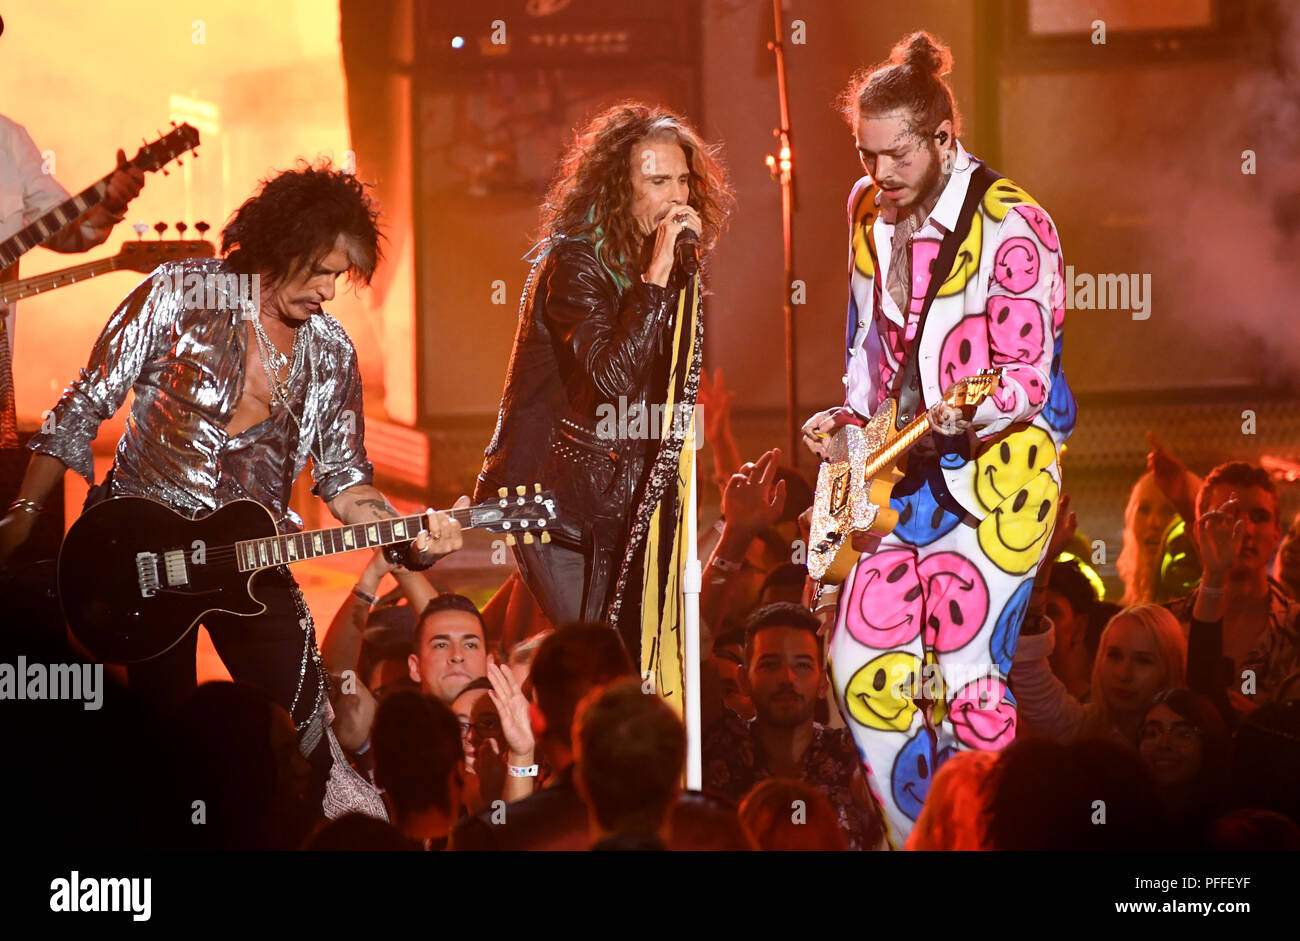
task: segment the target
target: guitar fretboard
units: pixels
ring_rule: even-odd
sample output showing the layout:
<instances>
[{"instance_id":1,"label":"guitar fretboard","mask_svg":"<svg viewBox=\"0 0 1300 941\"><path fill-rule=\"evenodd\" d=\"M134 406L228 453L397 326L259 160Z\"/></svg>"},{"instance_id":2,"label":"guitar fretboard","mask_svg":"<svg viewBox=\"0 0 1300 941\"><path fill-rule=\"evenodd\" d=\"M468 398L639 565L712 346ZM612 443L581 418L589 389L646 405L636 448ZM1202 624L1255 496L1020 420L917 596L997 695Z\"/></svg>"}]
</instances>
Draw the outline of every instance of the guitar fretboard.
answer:
<instances>
[{"instance_id":1,"label":"guitar fretboard","mask_svg":"<svg viewBox=\"0 0 1300 941\"><path fill-rule=\"evenodd\" d=\"M389 545L414 539L426 524L425 514L415 515L273 537L235 542L239 571L244 572L346 552ZM465 528L471 528L471 507L442 511Z\"/></svg>"},{"instance_id":2,"label":"guitar fretboard","mask_svg":"<svg viewBox=\"0 0 1300 941\"><path fill-rule=\"evenodd\" d=\"M0 286L0 304L7 304L23 298L68 285L123 267L123 262L115 256L114 258L98 260L80 265Z\"/></svg>"},{"instance_id":3,"label":"guitar fretboard","mask_svg":"<svg viewBox=\"0 0 1300 941\"><path fill-rule=\"evenodd\" d=\"M902 454L912 446L929 428L928 414L923 413L915 419L885 448L880 451L871 462L867 464L863 472L864 477L869 479L880 473L883 469L896 463Z\"/></svg>"},{"instance_id":4,"label":"guitar fretboard","mask_svg":"<svg viewBox=\"0 0 1300 941\"><path fill-rule=\"evenodd\" d=\"M107 192L107 176L85 190L61 203L0 244L0 269L7 268L27 251L45 242L68 224L99 203Z\"/></svg>"}]
</instances>

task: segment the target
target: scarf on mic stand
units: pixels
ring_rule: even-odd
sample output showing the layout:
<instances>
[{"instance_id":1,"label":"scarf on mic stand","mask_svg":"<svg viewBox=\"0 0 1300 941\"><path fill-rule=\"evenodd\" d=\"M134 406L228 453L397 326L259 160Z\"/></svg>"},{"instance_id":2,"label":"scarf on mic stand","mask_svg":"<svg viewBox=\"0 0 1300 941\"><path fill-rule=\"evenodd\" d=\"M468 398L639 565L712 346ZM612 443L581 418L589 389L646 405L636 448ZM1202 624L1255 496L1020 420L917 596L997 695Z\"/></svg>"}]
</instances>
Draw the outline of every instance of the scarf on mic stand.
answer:
<instances>
[{"instance_id":1,"label":"scarf on mic stand","mask_svg":"<svg viewBox=\"0 0 1300 941\"><path fill-rule=\"evenodd\" d=\"M658 451L654 457L646 486L637 503L607 620L618 629L622 618L641 618L640 676L653 678L655 691L681 715L683 708L683 658L684 654L682 577L686 553L684 517L690 473L694 472L694 451L684 446L694 420L703 345L703 314L698 273L680 292L671 344L671 358ZM624 598L630 591L638 597Z\"/></svg>"}]
</instances>

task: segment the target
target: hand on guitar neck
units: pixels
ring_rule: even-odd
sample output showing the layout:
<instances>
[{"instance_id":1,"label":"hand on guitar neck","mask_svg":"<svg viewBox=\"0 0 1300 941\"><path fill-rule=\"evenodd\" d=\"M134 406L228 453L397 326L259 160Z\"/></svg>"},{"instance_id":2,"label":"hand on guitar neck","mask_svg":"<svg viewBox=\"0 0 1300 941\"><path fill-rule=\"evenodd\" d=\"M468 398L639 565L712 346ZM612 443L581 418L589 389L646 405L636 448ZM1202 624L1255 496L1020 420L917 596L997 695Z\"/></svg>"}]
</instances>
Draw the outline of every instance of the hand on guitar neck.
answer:
<instances>
[{"instance_id":1,"label":"hand on guitar neck","mask_svg":"<svg viewBox=\"0 0 1300 941\"><path fill-rule=\"evenodd\" d=\"M119 149L117 153L118 168L108 178L107 191L103 199L49 240L46 246L52 250L67 253L83 252L106 241L114 227L125 219L129 203L138 196L144 186L144 172L129 162L123 150Z\"/></svg>"}]
</instances>

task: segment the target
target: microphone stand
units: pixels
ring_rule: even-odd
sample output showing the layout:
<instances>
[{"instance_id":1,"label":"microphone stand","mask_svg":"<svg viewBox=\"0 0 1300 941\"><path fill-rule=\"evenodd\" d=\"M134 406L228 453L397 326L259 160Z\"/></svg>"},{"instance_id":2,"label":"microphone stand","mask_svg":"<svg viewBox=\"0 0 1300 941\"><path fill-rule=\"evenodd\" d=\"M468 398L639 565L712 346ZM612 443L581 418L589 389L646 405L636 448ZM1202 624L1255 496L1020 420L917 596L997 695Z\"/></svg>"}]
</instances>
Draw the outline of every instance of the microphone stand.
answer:
<instances>
[{"instance_id":1,"label":"microphone stand","mask_svg":"<svg viewBox=\"0 0 1300 941\"><path fill-rule=\"evenodd\" d=\"M780 0L772 0L775 39L767 44L775 55L780 117L780 126L772 132L779 142L778 155L767 154L766 162L773 179L780 184L782 191L782 224L784 273L783 298L786 364L786 404L788 432L788 445L786 453L791 465L798 467L801 452L796 393L796 342L791 294L794 278L793 241L793 215L795 200L788 92L783 43L784 27Z\"/></svg>"}]
</instances>

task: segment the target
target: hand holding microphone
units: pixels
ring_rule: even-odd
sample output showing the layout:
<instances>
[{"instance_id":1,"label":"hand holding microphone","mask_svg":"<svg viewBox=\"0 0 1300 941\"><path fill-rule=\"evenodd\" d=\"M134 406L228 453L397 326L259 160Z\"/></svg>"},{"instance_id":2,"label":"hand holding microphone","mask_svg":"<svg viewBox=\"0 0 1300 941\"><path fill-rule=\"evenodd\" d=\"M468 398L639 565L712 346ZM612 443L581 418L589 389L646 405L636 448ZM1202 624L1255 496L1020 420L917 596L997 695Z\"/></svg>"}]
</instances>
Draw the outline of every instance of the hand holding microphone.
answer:
<instances>
[{"instance_id":1,"label":"hand holding microphone","mask_svg":"<svg viewBox=\"0 0 1300 941\"><path fill-rule=\"evenodd\" d=\"M674 265L681 265L686 274L692 274L698 269L699 245L703 225L698 210L688 205L670 207L655 229L655 244L650 264L643 276L643 280L666 287Z\"/></svg>"}]
</instances>

